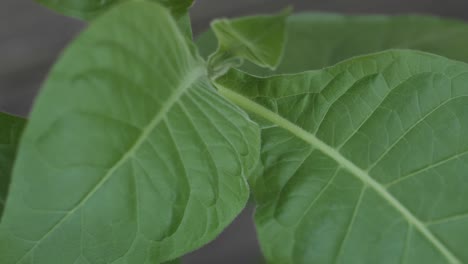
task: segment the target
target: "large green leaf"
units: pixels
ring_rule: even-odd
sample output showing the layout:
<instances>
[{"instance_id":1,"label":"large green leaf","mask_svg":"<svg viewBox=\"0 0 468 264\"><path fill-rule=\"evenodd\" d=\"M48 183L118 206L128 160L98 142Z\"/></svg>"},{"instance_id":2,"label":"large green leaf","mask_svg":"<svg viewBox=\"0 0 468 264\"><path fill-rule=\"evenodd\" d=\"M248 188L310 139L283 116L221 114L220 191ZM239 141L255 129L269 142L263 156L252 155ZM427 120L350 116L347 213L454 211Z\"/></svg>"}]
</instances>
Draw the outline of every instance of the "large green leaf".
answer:
<instances>
[{"instance_id":1,"label":"large green leaf","mask_svg":"<svg viewBox=\"0 0 468 264\"><path fill-rule=\"evenodd\" d=\"M351 16L331 14L305 13L289 16L287 23L287 42L282 61L275 72L261 68L248 63L242 68L254 74L263 75L270 75L274 73L295 73L307 70L318 69L331 65L354 56L361 55L393 48L405 48L425 51L468 62L468 24L458 21L426 16ZM197 43L201 53L205 58L216 50L216 38L211 30L199 36Z\"/></svg>"},{"instance_id":2,"label":"large green leaf","mask_svg":"<svg viewBox=\"0 0 468 264\"><path fill-rule=\"evenodd\" d=\"M251 180L258 205L255 218L262 249L270 263L463 263L468 261L468 152L468 65L425 53L406 51L388 51L382 53L356 58L323 70L268 78L250 77L239 71L232 70L218 81L220 92L261 120L262 126L262 160L265 168L263 176Z\"/></svg>"},{"instance_id":3,"label":"large green leaf","mask_svg":"<svg viewBox=\"0 0 468 264\"><path fill-rule=\"evenodd\" d=\"M259 148L259 127L248 119L247 115L218 95L207 79L205 63L193 50L166 9L157 4L138 1L121 5L97 19L68 49L55 67L37 100L21 141L9 196L0 229L0 263L68 264L77 263L158 263L173 259L210 241L222 231L244 207L250 193L245 178L247 171L256 165Z\"/></svg>"},{"instance_id":4,"label":"large green leaf","mask_svg":"<svg viewBox=\"0 0 468 264\"><path fill-rule=\"evenodd\" d=\"M23 118L18 117L3 113L0 112L0 218L1 218L8 190L8 187L10 182L12 165L13 165L16 153L17 148L17 144L19 140L25 121Z\"/></svg>"}]
</instances>

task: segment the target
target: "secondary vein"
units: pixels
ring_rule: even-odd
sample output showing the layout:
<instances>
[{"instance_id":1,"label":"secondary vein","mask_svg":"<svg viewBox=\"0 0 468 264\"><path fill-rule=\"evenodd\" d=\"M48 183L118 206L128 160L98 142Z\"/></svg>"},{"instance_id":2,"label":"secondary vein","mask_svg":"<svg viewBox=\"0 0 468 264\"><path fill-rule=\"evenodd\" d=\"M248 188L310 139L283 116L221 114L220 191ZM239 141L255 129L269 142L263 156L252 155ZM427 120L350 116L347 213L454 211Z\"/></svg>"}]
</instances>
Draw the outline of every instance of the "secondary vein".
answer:
<instances>
[{"instance_id":1,"label":"secondary vein","mask_svg":"<svg viewBox=\"0 0 468 264\"><path fill-rule=\"evenodd\" d=\"M178 86L158 112L150 122L144 129L133 145L129 149L107 172L101 179L81 200L78 204L64 215L48 232L43 235L41 239L37 241L35 245L28 250L17 262L18 264L35 249L40 244L39 242L43 240L53 233L54 231L79 209L92 197L94 193L102 187L107 181L126 161L130 160L141 145L149 136L154 129L164 118L175 104L185 93L191 86L194 83L206 73L203 67L196 67L183 78Z\"/></svg>"},{"instance_id":2,"label":"secondary vein","mask_svg":"<svg viewBox=\"0 0 468 264\"><path fill-rule=\"evenodd\" d=\"M234 103L246 110L262 117L284 129L290 132L294 135L313 146L334 160L344 168L350 172L378 194L397 210L401 213L403 217L421 233L451 264L461 264L461 261L427 228L425 224L414 215L378 182L371 177L368 173L357 166L345 157L339 152L312 134L274 112L253 101L248 98L218 84L217 85L219 92Z\"/></svg>"}]
</instances>

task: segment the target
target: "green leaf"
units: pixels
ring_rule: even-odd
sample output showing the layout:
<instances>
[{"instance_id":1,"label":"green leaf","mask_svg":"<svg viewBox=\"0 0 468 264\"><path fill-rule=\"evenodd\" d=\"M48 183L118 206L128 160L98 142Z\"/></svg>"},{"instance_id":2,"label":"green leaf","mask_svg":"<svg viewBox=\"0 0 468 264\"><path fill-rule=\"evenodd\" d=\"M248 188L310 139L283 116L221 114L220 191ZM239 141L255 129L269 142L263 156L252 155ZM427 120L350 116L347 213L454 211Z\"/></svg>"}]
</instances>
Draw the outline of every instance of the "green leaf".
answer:
<instances>
[{"instance_id":1,"label":"green leaf","mask_svg":"<svg viewBox=\"0 0 468 264\"><path fill-rule=\"evenodd\" d=\"M100 17L69 47L53 70L36 102L20 145L9 196L0 229L0 253L0 263L66 264L71 263L159 263L173 259L199 247L213 239L233 220L246 204L250 192L244 177L256 166L259 149L259 127L250 120L244 112L221 97L210 84L206 74L205 62L193 50L166 9L157 4L148 2L131 2L120 6Z\"/></svg>"},{"instance_id":2,"label":"green leaf","mask_svg":"<svg viewBox=\"0 0 468 264\"><path fill-rule=\"evenodd\" d=\"M468 65L434 55L413 51L388 51L346 61L324 70L266 78L252 77L234 69L218 81L220 92L262 121L262 159L265 174L251 181L258 205L255 218L262 249L270 263L454 263L468 263L468 238L468 129Z\"/></svg>"},{"instance_id":3,"label":"green leaf","mask_svg":"<svg viewBox=\"0 0 468 264\"><path fill-rule=\"evenodd\" d=\"M0 218L1 218L8 191L11 175L11 170L15 159L17 147L18 142L25 123L25 119L0 112Z\"/></svg>"},{"instance_id":4,"label":"green leaf","mask_svg":"<svg viewBox=\"0 0 468 264\"><path fill-rule=\"evenodd\" d=\"M135 0L35 0L39 3L51 9L68 16L86 20L92 20L116 5ZM192 6L194 0L137 0L140 1L147 1L159 3L170 9L179 26L182 31L188 38L192 39L192 31L190 17L187 10Z\"/></svg>"},{"instance_id":5,"label":"green leaf","mask_svg":"<svg viewBox=\"0 0 468 264\"><path fill-rule=\"evenodd\" d=\"M468 62L468 24L460 21L427 16L351 16L332 14L305 13L289 16L287 23L287 39L283 58L276 71L261 68L247 62L242 69L257 75L269 75L281 73L295 73L307 70L318 69L329 66L354 56L367 54L392 48L421 50L445 56L449 58ZM208 31L198 38L197 44L201 53L205 58L215 50L216 40L212 31Z\"/></svg>"},{"instance_id":6,"label":"green leaf","mask_svg":"<svg viewBox=\"0 0 468 264\"><path fill-rule=\"evenodd\" d=\"M186 14L179 17L176 17L176 20L179 27L183 34L190 40L194 39L193 38L192 26L191 23L190 16L187 12Z\"/></svg>"},{"instance_id":7,"label":"green leaf","mask_svg":"<svg viewBox=\"0 0 468 264\"><path fill-rule=\"evenodd\" d=\"M112 7L120 3L127 2L133 0L101 0L103 1L95 0L36 0L37 2L54 10L65 15L79 18L87 20L92 19L98 16ZM143 0L148 1L157 2L162 4L166 7L170 9L173 15L177 18L184 16L187 12L188 8L192 5L194 0Z\"/></svg>"},{"instance_id":8,"label":"green leaf","mask_svg":"<svg viewBox=\"0 0 468 264\"><path fill-rule=\"evenodd\" d=\"M279 63L281 59L284 46L285 37L286 19L290 12L289 8L277 15L267 16L255 16L229 20L230 19L223 19L215 20L211 25L219 43L217 51L211 56L209 61L213 71L218 72L227 69L226 64L236 58L247 59L260 66L274 69Z\"/></svg>"}]
</instances>

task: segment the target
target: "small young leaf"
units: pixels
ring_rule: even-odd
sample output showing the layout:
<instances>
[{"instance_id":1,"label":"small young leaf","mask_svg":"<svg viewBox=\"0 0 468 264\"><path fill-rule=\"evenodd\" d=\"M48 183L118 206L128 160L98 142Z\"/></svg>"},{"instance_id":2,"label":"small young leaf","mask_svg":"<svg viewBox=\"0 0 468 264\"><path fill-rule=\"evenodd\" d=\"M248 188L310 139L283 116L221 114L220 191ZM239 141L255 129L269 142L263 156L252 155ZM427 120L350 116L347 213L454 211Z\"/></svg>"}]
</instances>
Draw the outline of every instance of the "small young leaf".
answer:
<instances>
[{"instance_id":1,"label":"small young leaf","mask_svg":"<svg viewBox=\"0 0 468 264\"><path fill-rule=\"evenodd\" d=\"M213 22L211 26L218 40L218 50L211 56L209 61L214 72L226 70L225 63L237 58L247 59L260 66L274 69L279 63L281 59L284 46L285 36L286 19L290 12L289 8L277 15L269 16L255 16L229 20L230 19L220 19Z\"/></svg>"},{"instance_id":2,"label":"small young leaf","mask_svg":"<svg viewBox=\"0 0 468 264\"><path fill-rule=\"evenodd\" d=\"M290 16L287 22L287 38L282 61L275 71L264 69L247 62L241 69L256 75L269 75L283 73L294 73L326 67L355 56L381 51L392 48L420 50L433 53L457 60L468 62L468 24L460 21L427 16L355 16L330 14L304 13ZM198 37L197 44L201 53L205 58L216 50L216 38L211 30Z\"/></svg>"},{"instance_id":3,"label":"small young leaf","mask_svg":"<svg viewBox=\"0 0 468 264\"><path fill-rule=\"evenodd\" d=\"M250 120L244 112L221 97L210 84L206 74L205 62L199 57L179 30L168 10L155 3L136 1L118 6L94 21L89 28L69 47L53 70L36 102L19 148L10 191L0 228L0 253L0 263L27 263L42 264L71 263L159 263L171 260L201 246L216 237L244 207L249 197L249 191L245 177L257 164L259 148L259 127Z\"/></svg>"},{"instance_id":4,"label":"small young leaf","mask_svg":"<svg viewBox=\"0 0 468 264\"><path fill-rule=\"evenodd\" d=\"M8 191L11 175L11 170L16 154L17 145L25 123L25 119L0 112L0 218L1 218Z\"/></svg>"},{"instance_id":5,"label":"small young leaf","mask_svg":"<svg viewBox=\"0 0 468 264\"><path fill-rule=\"evenodd\" d=\"M218 80L221 93L262 120L262 156L264 174L251 182L258 205L255 218L261 245L269 263L357 263L468 263L468 183L468 65L434 55L413 51L389 51L349 60L327 69L267 78L252 77L234 69Z\"/></svg>"}]
</instances>

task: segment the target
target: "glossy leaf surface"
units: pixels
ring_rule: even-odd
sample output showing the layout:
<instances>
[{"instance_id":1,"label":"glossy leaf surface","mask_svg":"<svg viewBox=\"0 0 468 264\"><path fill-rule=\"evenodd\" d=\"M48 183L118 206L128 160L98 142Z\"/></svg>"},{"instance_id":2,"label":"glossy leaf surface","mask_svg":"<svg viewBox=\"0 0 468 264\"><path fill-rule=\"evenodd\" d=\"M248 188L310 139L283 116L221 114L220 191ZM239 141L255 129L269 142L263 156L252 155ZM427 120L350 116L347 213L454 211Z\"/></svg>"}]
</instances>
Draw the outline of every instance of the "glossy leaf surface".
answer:
<instances>
[{"instance_id":1,"label":"glossy leaf surface","mask_svg":"<svg viewBox=\"0 0 468 264\"><path fill-rule=\"evenodd\" d=\"M11 175L11 171L15 158L16 154L17 146L19 140L25 123L25 119L0 112L0 218L1 218L8 191Z\"/></svg>"},{"instance_id":2,"label":"glossy leaf surface","mask_svg":"<svg viewBox=\"0 0 468 264\"><path fill-rule=\"evenodd\" d=\"M193 50L166 9L157 4L148 2L133 2L121 5L97 19L68 49L52 71L35 105L20 145L9 197L0 229L0 263L62 264L73 263L159 263L173 259L203 245L217 236L245 206L250 193L244 176L257 162L259 143L258 127L241 110L218 95L207 79L205 63Z\"/></svg>"},{"instance_id":3,"label":"glossy leaf surface","mask_svg":"<svg viewBox=\"0 0 468 264\"><path fill-rule=\"evenodd\" d=\"M426 16L350 16L334 14L303 13L290 16L287 22L287 39L282 61L275 71L264 69L248 63L242 68L254 74L267 75L282 73L294 73L326 67L352 57L393 48L421 50L445 56L457 60L468 62L468 24L459 21ZM205 58L216 50L216 38L211 30L200 36L197 43L201 53Z\"/></svg>"},{"instance_id":4,"label":"glossy leaf surface","mask_svg":"<svg viewBox=\"0 0 468 264\"><path fill-rule=\"evenodd\" d=\"M251 77L234 69L218 80L221 93L251 113L262 123L262 160L264 167L264 175L250 181L258 204L255 219L262 248L270 263L357 263L468 263L468 202L468 75L468 65L425 53L405 51L388 51L346 61L324 70L266 78Z\"/></svg>"}]
</instances>

